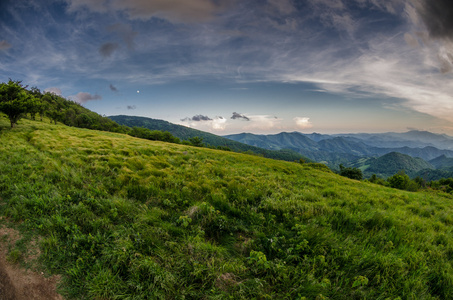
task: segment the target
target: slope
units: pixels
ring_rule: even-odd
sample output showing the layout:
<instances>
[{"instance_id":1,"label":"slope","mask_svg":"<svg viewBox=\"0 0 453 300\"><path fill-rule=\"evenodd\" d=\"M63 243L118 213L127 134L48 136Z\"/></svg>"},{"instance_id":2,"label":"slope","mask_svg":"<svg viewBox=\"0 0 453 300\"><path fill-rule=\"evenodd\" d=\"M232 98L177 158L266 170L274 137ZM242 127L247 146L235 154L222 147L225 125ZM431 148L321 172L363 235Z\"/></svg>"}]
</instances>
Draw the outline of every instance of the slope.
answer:
<instances>
[{"instance_id":1,"label":"slope","mask_svg":"<svg viewBox=\"0 0 453 300\"><path fill-rule=\"evenodd\" d=\"M247 144L235 141L209 133L184 126L171 123L167 121L143 117L119 115L120 116L109 116L110 119L121 125L132 127L143 127L153 130L168 131L173 135L183 140L188 140L191 138L198 137L203 138L203 143L215 147L226 147L236 152L247 152L247 151L264 156L264 157L291 161L303 159L308 160L304 157L296 152L279 148L275 150L282 150L280 151L268 151L274 149L265 148L265 149L257 147L254 145Z\"/></svg>"},{"instance_id":2,"label":"slope","mask_svg":"<svg viewBox=\"0 0 453 300\"><path fill-rule=\"evenodd\" d=\"M95 299L283 299L288 298L373 299L398 298L451 299L453 294L452 246L453 200L450 194L410 193L347 179L332 173L322 165L293 163L222 151L139 139L116 133L108 133L24 120L12 131L0 117L0 224L14 226L29 236L40 237L41 261L46 272L63 274L63 293L68 297ZM27 239L10 249L9 255L20 261Z\"/></svg>"}]
</instances>

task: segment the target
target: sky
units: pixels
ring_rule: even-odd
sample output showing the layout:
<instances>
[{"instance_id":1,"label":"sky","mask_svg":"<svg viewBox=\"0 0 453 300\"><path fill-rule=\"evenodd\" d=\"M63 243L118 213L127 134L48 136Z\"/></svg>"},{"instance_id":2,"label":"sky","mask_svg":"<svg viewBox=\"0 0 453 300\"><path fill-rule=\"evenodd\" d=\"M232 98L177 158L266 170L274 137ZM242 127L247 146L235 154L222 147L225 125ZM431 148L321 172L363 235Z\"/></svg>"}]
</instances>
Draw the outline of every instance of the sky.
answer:
<instances>
[{"instance_id":1,"label":"sky","mask_svg":"<svg viewBox=\"0 0 453 300\"><path fill-rule=\"evenodd\" d=\"M133 115L160 119L221 135L248 132L259 134L299 131L305 133L402 132L410 130L425 130L453 135L453 6L450 0L148 0L0 0L0 81L21 80L23 84L60 95L102 115Z\"/></svg>"}]
</instances>

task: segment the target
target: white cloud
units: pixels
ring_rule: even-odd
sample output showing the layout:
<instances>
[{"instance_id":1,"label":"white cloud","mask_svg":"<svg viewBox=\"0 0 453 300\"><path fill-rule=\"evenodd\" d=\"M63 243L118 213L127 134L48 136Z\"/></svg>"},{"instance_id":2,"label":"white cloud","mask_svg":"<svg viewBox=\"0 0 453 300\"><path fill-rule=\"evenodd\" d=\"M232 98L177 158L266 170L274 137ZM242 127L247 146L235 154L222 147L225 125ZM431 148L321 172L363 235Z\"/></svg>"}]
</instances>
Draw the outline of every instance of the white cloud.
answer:
<instances>
[{"instance_id":1,"label":"white cloud","mask_svg":"<svg viewBox=\"0 0 453 300\"><path fill-rule=\"evenodd\" d=\"M197 129L210 132L215 132L224 131L226 128L228 124L227 123L227 119L223 118L224 117L216 116L216 117L212 119L206 116L198 115L197 115L192 118L186 118L182 119L180 124L186 126Z\"/></svg>"},{"instance_id":2,"label":"white cloud","mask_svg":"<svg viewBox=\"0 0 453 300\"><path fill-rule=\"evenodd\" d=\"M312 128L313 126L311 122L310 123L310 118L304 117L296 117L292 120L294 120L298 129L305 129Z\"/></svg>"},{"instance_id":3,"label":"white cloud","mask_svg":"<svg viewBox=\"0 0 453 300\"><path fill-rule=\"evenodd\" d=\"M244 130L264 130L281 129L281 124L282 120L274 116L268 115L250 115L246 114L250 121L246 123L248 124L242 128L244 128Z\"/></svg>"}]
</instances>

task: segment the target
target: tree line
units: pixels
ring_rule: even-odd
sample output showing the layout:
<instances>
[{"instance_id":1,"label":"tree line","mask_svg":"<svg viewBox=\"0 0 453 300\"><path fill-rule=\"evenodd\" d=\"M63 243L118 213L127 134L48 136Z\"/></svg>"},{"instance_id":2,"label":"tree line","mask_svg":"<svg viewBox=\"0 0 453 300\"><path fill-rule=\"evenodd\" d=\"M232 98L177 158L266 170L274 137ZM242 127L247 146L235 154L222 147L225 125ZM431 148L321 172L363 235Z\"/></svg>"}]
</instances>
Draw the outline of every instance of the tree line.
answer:
<instances>
[{"instance_id":1,"label":"tree line","mask_svg":"<svg viewBox=\"0 0 453 300\"><path fill-rule=\"evenodd\" d=\"M400 170L399 172L391 176L386 179L381 178L374 174L369 178L364 180L366 181L384 186L413 192L425 189L437 190L453 194L453 178L442 178L438 180L434 180L428 181L419 176L412 179L406 174L404 170ZM363 180L363 175L362 171L358 168L349 167L345 167L341 164L339 165L340 171L337 173L342 176L357 180Z\"/></svg>"},{"instance_id":2,"label":"tree line","mask_svg":"<svg viewBox=\"0 0 453 300\"><path fill-rule=\"evenodd\" d=\"M34 121L38 116L42 122L44 117L49 119L51 123L56 124L59 122L68 126L127 134L138 138L190 145L200 147L207 147L230 151L228 147L223 146L219 147L212 147L203 143L203 138L195 137L191 138L187 141L183 141L166 131L155 130L139 127L131 127L120 125L114 121L106 117L91 111L80 104L50 92L42 92L36 87L32 87L24 86L21 81L15 81L10 79L7 83L0 83L0 111L6 115L10 122L11 129L15 127L21 118L28 117Z\"/></svg>"}]
</instances>

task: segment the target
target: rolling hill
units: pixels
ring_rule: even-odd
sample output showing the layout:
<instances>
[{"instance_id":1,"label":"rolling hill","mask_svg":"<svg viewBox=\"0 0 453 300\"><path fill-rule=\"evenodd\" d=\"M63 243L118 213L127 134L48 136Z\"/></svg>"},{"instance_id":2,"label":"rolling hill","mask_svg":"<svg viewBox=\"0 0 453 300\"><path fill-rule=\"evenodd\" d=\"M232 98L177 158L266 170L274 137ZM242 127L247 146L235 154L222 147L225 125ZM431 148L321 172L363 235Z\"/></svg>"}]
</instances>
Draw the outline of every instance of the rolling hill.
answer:
<instances>
[{"instance_id":1,"label":"rolling hill","mask_svg":"<svg viewBox=\"0 0 453 300\"><path fill-rule=\"evenodd\" d=\"M288 148L298 152L306 156L315 161L326 163L331 169L338 169L338 164L343 164L349 166L356 166L364 170L368 167L369 163L378 157L394 152L408 155L414 158L420 158L428 161L443 155L448 158L453 158L453 151L446 149L439 149L431 145L450 147L453 140L450 136L434 134L427 132L410 131L406 133L361 134L341 134L331 135L312 133L314 134L303 134L298 132L286 133L282 133L274 135L257 135L246 133L224 136L226 137L247 144L259 145L261 147L268 149L275 149ZM388 171L384 164L381 164L382 170L377 170L375 165L373 171L379 174L388 174ZM422 141L424 137L427 141ZM362 165L360 162L366 162Z\"/></svg>"},{"instance_id":2,"label":"rolling hill","mask_svg":"<svg viewBox=\"0 0 453 300\"><path fill-rule=\"evenodd\" d=\"M395 174L402 170L411 177L418 172L425 169L435 169L434 166L420 158L414 158L408 155L403 154L396 152L391 152L371 161L369 164L369 167L363 170L367 174L375 174L384 178L386 178Z\"/></svg>"},{"instance_id":3,"label":"rolling hill","mask_svg":"<svg viewBox=\"0 0 453 300\"><path fill-rule=\"evenodd\" d=\"M453 198L450 194L431 192L411 193L348 179L334 174L323 165L278 161L255 156L176 144L139 139L123 134L82 129L23 119L15 129L10 129L6 119L0 117L0 226L15 227L25 238L8 248L9 261L25 265L35 260L37 269L48 274L62 274L61 292L68 298L89 299L254 299L295 299L299 298L362 299L406 298L449 299L453 297L452 238L450 233L453 222ZM29 256L28 247L39 247L39 259Z\"/></svg>"},{"instance_id":4,"label":"rolling hill","mask_svg":"<svg viewBox=\"0 0 453 300\"><path fill-rule=\"evenodd\" d=\"M132 127L141 127L153 130L167 131L182 140L188 140L191 138L197 137L202 138L205 144L216 147L227 147L233 151L238 152L250 152L261 155L265 157L283 160L291 161L303 159L310 161L310 160L298 153L289 149L288 147L276 149L264 148L251 144L248 144L235 141L209 133L184 126L171 123L167 121L143 117L119 115L120 116L109 116L110 119L121 125Z\"/></svg>"},{"instance_id":5,"label":"rolling hill","mask_svg":"<svg viewBox=\"0 0 453 300\"><path fill-rule=\"evenodd\" d=\"M448 299L453 297L451 247L453 239L449 233L453 222L453 199L452 195L432 192L411 193L348 179L334 174L323 165L278 161L255 156L169 143L139 139L123 134L82 129L23 119L15 129L9 129L5 118L0 118L0 225L17 228L25 238L8 249L10 262L25 264L35 261L37 269L48 274L62 274L61 292L68 298L89 299L167 299L191 298L242 299L289 298L372 299L405 297L409 298ZM28 255L28 247L39 247L39 260Z\"/></svg>"}]
</instances>

